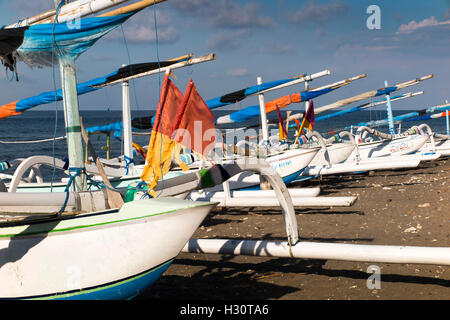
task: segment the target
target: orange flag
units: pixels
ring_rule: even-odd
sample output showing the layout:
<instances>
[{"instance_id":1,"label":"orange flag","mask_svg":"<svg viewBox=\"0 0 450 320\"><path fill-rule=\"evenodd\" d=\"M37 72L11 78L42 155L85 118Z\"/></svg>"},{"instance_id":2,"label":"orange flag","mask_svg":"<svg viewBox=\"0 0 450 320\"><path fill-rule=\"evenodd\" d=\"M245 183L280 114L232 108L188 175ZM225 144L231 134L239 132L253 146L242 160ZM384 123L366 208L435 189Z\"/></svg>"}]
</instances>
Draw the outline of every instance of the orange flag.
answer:
<instances>
[{"instance_id":1,"label":"orange flag","mask_svg":"<svg viewBox=\"0 0 450 320\"><path fill-rule=\"evenodd\" d=\"M301 131L305 128L309 130L313 130L315 122L315 118L314 105L313 100L310 100L309 107L304 118L303 119L302 124L300 130Z\"/></svg>"},{"instance_id":2,"label":"orange flag","mask_svg":"<svg viewBox=\"0 0 450 320\"><path fill-rule=\"evenodd\" d=\"M183 95L168 77L170 76L166 74L161 91L160 100L157 110L151 136L147 154L147 163L140 178L149 184L150 191L156 186L158 181L170 170L172 159L172 152L175 146L172 139L173 127L173 122L176 117L178 109L183 99Z\"/></svg>"},{"instance_id":3,"label":"orange flag","mask_svg":"<svg viewBox=\"0 0 450 320\"><path fill-rule=\"evenodd\" d=\"M300 127L297 134L296 138L297 138L301 135L299 134L303 134L303 129L313 130L315 122L315 116L313 100L310 100L309 108L308 109L305 116L304 117Z\"/></svg>"},{"instance_id":4,"label":"orange flag","mask_svg":"<svg viewBox=\"0 0 450 320\"><path fill-rule=\"evenodd\" d=\"M151 190L156 186L158 182L170 169L171 164L174 157L178 162L184 171L189 168L178 158L176 153L180 151L182 145L189 148L201 155L206 156L215 145L216 139L215 118L199 94L192 80L191 79L184 96L183 96L166 74L161 92L161 96L157 111L147 154L147 163L141 176L142 180L148 183L150 194L154 196L157 195Z\"/></svg>"}]
</instances>

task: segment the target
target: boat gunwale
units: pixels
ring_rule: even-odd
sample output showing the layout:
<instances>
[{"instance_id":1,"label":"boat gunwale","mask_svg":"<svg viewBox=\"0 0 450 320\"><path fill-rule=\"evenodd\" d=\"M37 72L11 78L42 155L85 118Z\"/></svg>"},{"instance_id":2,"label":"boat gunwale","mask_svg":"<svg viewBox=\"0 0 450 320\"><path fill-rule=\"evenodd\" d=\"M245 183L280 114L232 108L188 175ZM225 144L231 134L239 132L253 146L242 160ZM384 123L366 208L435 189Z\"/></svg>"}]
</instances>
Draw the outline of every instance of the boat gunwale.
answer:
<instances>
[{"instance_id":1,"label":"boat gunwale","mask_svg":"<svg viewBox=\"0 0 450 320\"><path fill-rule=\"evenodd\" d=\"M120 213L120 209L111 209L77 215L61 217L53 217L47 220L23 221L14 225L0 226L0 241L20 237L35 237L44 234L46 235L53 234L60 232L67 232L84 229L104 226L119 223L123 223L132 221L136 222L136 221L178 212L195 208L207 206L213 206L216 204L209 202L205 202L191 201L195 204L179 208L175 208L171 210L136 216L120 219L120 216L113 220L93 221L90 223L74 225L68 225L55 229L53 223L65 222L70 220L85 219L91 220L92 218L116 213ZM24 232L30 225L40 229L34 231ZM21 230L12 231L15 229L19 229Z\"/></svg>"}]
</instances>

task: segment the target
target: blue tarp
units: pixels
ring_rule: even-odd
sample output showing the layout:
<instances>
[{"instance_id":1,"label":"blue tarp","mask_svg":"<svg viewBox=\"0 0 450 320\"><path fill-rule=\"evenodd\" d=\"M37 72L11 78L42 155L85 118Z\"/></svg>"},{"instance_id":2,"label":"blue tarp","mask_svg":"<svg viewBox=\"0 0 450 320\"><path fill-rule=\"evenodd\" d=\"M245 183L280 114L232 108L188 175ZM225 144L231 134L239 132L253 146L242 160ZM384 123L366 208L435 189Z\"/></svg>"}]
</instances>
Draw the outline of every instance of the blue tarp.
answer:
<instances>
[{"instance_id":1,"label":"blue tarp","mask_svg":"<svg viewBox=\"0 0 450 320\"><path fill-rule=\"evenodd\" d=\"M20 47L16 50L16 54L20 59L31 65L51 65L55 60L55 54L61 59L75 60L84 52L103 36L123 23L137 12L131 12L131 13L109 17L90 17L77 20L72 23L64 23L56 24L50 23L31 25L25 32L23 42Z\"/></svg>"},{"instance_id":2,"label":"blue tarp","mask_svg":"<svg viewBox=\"0 0 450 320\"><path fill-rule=\"evenodd\" d=\"M265 90L287 83L296 79L291 77L290 79L280 80L264 83L260 85L257 85L225 95L206 101L207 106L211 109L213 109L227 105L233 104L237 102L242 100L248 96L259 92Z\"/></svg>"},{"instance_id":3,"label":"blue tarp","mask_svg":"<svg viewBox=\"0 0 450 320\"><path fill-rule=\"evenodd\" d=\"M88 133L101 132L111 132L115 133L113 134L115 138L119 138L122 136L123 122L119 121L114 123L101 126L96 126L85 129Z\"/></svg>"},{"instance_id":4,"label":"blue tarp","mask_svg":"<svg viewBox=\"0 0 450 320\"><path fill-rule=\"evenodd\" d=\"M57 91L51 91L45 92L33 97L27 98L21 100L16 103L16 112L23 112L27 110L40 105L54 102L63 100L62 94L62 90L60 89ZM77 85L78 95L82 95L94 91L101 89L92 86L103 84L109 76L117 74L117 69L116 71L107 76L94 79Z\"/></svg>"},{"instance_id":5,"label":"blue tarp","mask_svg":"<svg viewBox=\"0 0 450 320\"><path fill-rule=\"evenodd\" d=\"M259 105L253 105L255 106L250 106L230 114L230 120L236 123L243 122L260 115L260 109ZM304 91L300 92L301 100L300 102L304 102L315 98L319 96L330 92L337 88L331 87L333 88L328 88L320 90Z\"/></svg>"}]
</instances>

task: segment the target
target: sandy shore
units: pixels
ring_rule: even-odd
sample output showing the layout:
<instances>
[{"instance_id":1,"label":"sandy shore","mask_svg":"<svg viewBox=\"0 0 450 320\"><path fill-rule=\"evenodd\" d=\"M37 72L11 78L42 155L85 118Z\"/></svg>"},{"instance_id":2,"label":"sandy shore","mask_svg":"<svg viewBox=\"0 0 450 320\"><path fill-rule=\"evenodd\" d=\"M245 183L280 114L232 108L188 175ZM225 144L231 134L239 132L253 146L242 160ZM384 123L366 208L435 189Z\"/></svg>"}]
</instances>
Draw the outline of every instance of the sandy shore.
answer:
<instances>
[{"instance_id":1,"label":"sandy shore","mask_svg":"<svg viewBox=\"0 0 450 320\"><path fill-rule=\"evenodd\" d=\"M231 299L235 300L274 299L290 300L323 299L422 299L450 300L450 267L401 264L377 264L381 271L381 289L367 289L368 263L297 259L291 259L195 254L182 253L159 281L149 290L136 299L141 300L166 299L186 300ZM416 169L374 172L356 175L325 177L298 184L292 187L321 186L321 196L358 196L358 201L351 207L300 209L296 210L301 239L312 241L370 244L426 246L450 246L450 208L449 203L450 159L423 163ZM284 224L279 209L249 208L245 210L215 210L195 233L194 238L212 238L267 239L285 240Z\"/></svg>"}]
</instances>

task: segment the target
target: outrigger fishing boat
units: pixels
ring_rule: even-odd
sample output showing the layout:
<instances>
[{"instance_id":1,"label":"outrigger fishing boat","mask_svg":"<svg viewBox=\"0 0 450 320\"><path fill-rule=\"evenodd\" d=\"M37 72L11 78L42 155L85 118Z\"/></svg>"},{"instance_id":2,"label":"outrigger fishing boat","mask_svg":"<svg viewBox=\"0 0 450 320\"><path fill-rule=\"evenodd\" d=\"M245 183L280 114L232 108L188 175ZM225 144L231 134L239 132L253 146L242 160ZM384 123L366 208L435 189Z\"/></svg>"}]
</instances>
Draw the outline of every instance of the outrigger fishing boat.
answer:
<instances>
[{"instance_id":1,"label":"outrigger fishing boat","mask_svg":"<svg viewBox=\"0 0 450 320\"><path fill-rule=\"evenodd\" d=\"M422 135L428 135L429 137L424 146L414 153L425 155L435 155L446 156L450 155L450 145L448 125L446 134L443 134L434 132L428 124L424 123L414 126L406 131L418 132ZM395 124L401 124L402 122L419 121L424 121L444 117L448 117L448 111L450 108L450 103L444 104L427 108L417 111L406 113L392 118L392 122ZM363 126L372 128L382 126L389 124L389 119L384 119L382 120L372 121L358 124L355 126Z\"/></svg>"}]
</instances>

